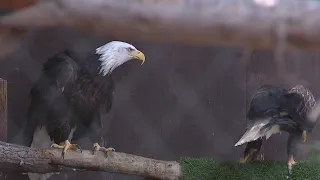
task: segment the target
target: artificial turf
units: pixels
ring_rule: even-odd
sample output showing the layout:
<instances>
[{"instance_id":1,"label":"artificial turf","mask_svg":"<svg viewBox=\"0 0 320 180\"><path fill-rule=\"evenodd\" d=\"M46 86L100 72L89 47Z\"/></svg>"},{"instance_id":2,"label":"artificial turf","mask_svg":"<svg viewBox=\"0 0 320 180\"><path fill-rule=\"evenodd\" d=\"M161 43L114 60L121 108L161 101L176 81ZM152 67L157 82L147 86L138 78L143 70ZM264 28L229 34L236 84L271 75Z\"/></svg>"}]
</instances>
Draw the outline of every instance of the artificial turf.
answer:
<instances>
[{"instance_id":1,"label":"artificial turf","mask_svg":"<svg viewBox=\"0 0 320 180\"><path fill-rule=\"evenodd\" d=\"M284 179L301 180L320 180L320 161L316 160L318 158L309 158L304 161L299 161L293 168L292 174L288 177L287 168L285 163L277 162L273 162L267 161L252 163L244 164L240 164L237 162L217 162L213 159L207 158L193 158L185 157L180 159L180 164L182 168L183 180L280 180Z\"/></svg>"}]
</instances>

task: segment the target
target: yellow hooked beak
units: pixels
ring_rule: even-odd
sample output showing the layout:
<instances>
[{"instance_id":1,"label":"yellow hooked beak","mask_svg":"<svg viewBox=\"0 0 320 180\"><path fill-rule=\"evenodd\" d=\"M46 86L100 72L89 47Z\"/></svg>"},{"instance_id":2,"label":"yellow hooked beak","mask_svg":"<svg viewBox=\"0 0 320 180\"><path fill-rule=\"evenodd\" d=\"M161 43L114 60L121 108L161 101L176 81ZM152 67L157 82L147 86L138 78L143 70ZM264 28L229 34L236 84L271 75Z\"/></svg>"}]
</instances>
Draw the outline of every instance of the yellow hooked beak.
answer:
<instances>
[{"instance_id":1,"label":"yellow hooked beak","mask_svg":"<svg viewBox=\"0 0 320 180\"><path fill-rule=\"evenodd\" d=\"M135 59L140 60L142 61L141 66L145 61L145 56L141 51L137 50L133 51L128 53Z\"/></svg>"},{"instance_id":2,"label":"yellow hooked beak","mask_svg":"<svg viewBox=\"0 0 320 180\"><path fill-rule=\"evenodd\" d=\"M305 143L307 139L307 131L303 131L302 138L303 142Z\"/></svg>"}]
</instances>

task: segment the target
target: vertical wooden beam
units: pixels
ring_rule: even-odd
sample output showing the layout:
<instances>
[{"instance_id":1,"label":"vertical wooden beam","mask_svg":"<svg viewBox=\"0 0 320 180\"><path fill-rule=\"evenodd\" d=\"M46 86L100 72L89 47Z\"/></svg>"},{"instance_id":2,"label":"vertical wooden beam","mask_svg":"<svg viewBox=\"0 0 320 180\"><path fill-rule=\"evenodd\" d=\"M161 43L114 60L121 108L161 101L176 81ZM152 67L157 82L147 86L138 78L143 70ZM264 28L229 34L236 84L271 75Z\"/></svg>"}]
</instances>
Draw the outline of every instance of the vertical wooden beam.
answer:
<instances>
[{"instance_id":1,"label":"vertical wooden beam","mask_svg":"<svg viewBox=\"0 0 320 180\"><path fill-rule=\"evenodd\" d=\"M6 142L7 140L7 115L8 117L7 108L7 81L0 78L0 141L2 141Z\"/></svg>"}]
</instances>

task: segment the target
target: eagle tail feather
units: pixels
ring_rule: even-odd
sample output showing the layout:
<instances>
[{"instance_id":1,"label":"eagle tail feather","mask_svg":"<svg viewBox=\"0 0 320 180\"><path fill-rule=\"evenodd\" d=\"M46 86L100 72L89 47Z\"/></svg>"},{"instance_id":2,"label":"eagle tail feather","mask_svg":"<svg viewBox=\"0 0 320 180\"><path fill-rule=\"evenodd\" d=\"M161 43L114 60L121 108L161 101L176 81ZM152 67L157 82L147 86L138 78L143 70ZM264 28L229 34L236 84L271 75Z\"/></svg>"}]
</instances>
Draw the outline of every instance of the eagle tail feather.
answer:
<instances>
[{"instance_id":1,"label":"eagle tail feather","mask_svg":"<svg viewBox=\"0 0 320 180\"><path fill-rule=\"evenodd\" d=\"M265 136L267 140L272 134L280 133L280 125L288 121L285 120L287 119L275 119L271 118L273 119L269 119L261 120L256 122L249 128L235 145L236 146L242 145L242 144L256 140Z\"/></svg>"},{"instance_id":2,"label":"eagle tail feather","mask_svg":"<svg viewBox=\"0 0 320 180\"><path fill-rule=\"evenodd\" d=\"M51 139L47 131L45 126L38 126L35 131L33 137L33 139L31 145L32 148L47 148L51 146L54 142ZM53 173L47 173L43 174L35 173L27 173L29 177L30 180L45 180L49 179L52 175L57 174L59 174L59 172L55 172Z\"/></svg>"},{"instance_id":3,"label":"eagle tail feather","mask_svg":"<svg viewBox=\"0 0 320 180\"><path fill-rule=\"evenodd\" d=\"M57 173L50 173L42 174L32 173L28 173L28 176L30 180L46 180L48 179L53 175Z\"/></svg>"}]
</instances>

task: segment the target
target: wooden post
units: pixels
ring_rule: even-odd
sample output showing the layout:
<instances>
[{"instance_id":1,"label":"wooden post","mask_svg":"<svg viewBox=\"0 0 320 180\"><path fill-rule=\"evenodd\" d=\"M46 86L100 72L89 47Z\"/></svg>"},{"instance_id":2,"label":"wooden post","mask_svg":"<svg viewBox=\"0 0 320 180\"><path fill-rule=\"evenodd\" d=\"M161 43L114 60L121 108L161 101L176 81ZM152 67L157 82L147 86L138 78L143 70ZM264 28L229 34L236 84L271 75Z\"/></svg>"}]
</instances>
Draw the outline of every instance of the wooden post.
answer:
<instances>
[{"instance_id":1,"label":"wooden post","mask_svg":"<svg viewBox=\"0 0 320 180\"><path fill-rule=\"evenodd\" d=\"M7 81L0 78L0 141L2 141L6 142L7 140L7 114L8 116L7 109Z\"/></svg>"}]
</instances>

